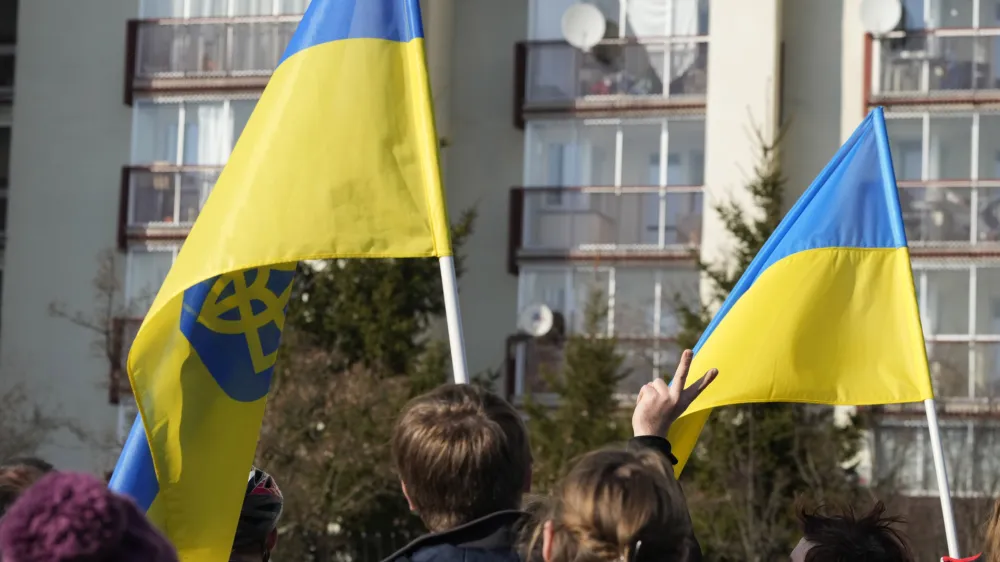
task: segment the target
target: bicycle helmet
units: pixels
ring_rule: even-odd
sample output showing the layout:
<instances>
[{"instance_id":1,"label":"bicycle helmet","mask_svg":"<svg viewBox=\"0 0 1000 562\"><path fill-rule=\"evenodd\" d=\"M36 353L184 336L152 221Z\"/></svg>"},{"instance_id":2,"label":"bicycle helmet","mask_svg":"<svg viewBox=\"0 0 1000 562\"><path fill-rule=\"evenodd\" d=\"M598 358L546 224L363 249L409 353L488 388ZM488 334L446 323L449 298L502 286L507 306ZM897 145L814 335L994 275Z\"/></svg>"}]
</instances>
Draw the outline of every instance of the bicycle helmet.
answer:
<instances>
[{"instance_id":1,"label":"bicycle helmet","mask_svg":"<svg viewBox=\"0 0 1000 562\"><path fill-rule=\"evenodd\" d=\"M276 527L283 508L283 496L272 476L254 466L249 476L246 491L235 534L233 549L238 550L253 548L264 548L269 535Z\"/></svg>"}]
</instances>

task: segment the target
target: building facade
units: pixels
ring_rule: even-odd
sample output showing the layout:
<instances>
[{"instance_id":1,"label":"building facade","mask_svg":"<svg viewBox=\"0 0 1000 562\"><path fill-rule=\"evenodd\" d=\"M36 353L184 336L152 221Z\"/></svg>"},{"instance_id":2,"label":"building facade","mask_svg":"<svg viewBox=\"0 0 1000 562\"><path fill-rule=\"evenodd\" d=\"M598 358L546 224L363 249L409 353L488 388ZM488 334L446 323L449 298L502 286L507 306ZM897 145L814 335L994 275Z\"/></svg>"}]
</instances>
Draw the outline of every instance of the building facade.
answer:
<instances>
[{"instance_id":1,"label":"building facade","mask_svg":"<svg viewBox=\"0 0 1000 562\"><path fill-rule=\"evenodd\" d=\"M858 0L592 0L608 21L604 38L587 53L569 46L562 37L561 16L576 0L430 0L423 2L428 54L449 207L453 214L475 207L480 215L467 249L467 272L460 283L470 369L502 369L504 390L516 400L526 391L544 392L538 370L562 361L558 344L518 333L518 317L539 304L553 310L561 333L582 329L587 300L597 293L606 309L596 328L619 339L631 374L621 385L622 396L672 369L678 355L675 298L693 302L705 293L693 259L724 260L731 242L713 208L721 200L747 201L744 189L759 155L754 130L767 138L788 127L783 147L791 199L801 193L873 105L884 105L913 260L915 280L956 493L971 497L996 493L988 486L999 477L993 400L1000 392L1000 117L999 9L997 0L904 0L905 18L899 30L878 38L865 35ZM59 431L41 451L62 466L107 470L134 412L120 366L136 330L308 3L304 0L110 0L87 8L69 0L22 1L15 28L3 10L0 28L0 207L7 202L4 143L10 143L9 218L0 219L9 235L4 255L0 384L23 385L40 405L77 422L84 435ZM879 409L870 452L871 478L898 474L912 496L936 494L921 409ZM120 292L112 305L114 353L93 353L94 335L47 311L57 302L68 310L100 314L92 283L110 251Z\"/></svg>"}]
</instances>

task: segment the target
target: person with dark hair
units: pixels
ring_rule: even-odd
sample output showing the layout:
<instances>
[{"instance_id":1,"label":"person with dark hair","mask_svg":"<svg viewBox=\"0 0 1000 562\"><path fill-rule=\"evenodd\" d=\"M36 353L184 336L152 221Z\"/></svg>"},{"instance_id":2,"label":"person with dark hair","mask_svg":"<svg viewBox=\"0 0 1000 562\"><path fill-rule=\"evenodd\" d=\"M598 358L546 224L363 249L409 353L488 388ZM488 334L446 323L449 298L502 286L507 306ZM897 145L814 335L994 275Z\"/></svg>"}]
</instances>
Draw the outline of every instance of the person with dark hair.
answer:
<instances>
[{"instance_id":1,"label":"person with dark hair","mask_svg":"<svg viewBox=\"0 0 1000 562\"><path fill-rule=\"evenodd\" d=\"M2 518L7 510L18 498L21 494L38 480L45 476L46 471L30 464L4 464L0 469L0 518Z\"/></svg>"},{"instance_id":2,"label":"person with dark hair","mask_svg":"<svg viewBox=\"0 0 1000 562\"><path fill-rule=\"evenodd\" d=\"M251 471L247 484L246 492L239 517L230 562L267 562L277 542L277 524L283 509L283 496L273 477L266 472L255 467Z\"/></svg>"},{"instance_id":3,"label":"person with dark hair","mask_svg":"<svg viewBox=\"0 0 1000 562\"><path fill-rule=\"evenodd\" d=\"M906 538L895 526L903 522L900 518L886 515L886 506L881 502L877 502L869 512L859 518L852 509L838 515L826 516L816 512L800 511L799 516L804 536L791 553L790 562L911 562L915 560Z\"/></svg>"},{"instance_id":4,"label":"person with dark hair","mask_svg":"<svg viewBox=\"0 0 1000 562\"><path fill-rule=\"evenodd\" d=\"M0 551L4 562L55 562L59 561L118 562L177 562L176 552L169 542L159 533L130 499L111 492L101 480L85 474L51 472L22 494L0 522Z\"/></svg>"}]
</instances>

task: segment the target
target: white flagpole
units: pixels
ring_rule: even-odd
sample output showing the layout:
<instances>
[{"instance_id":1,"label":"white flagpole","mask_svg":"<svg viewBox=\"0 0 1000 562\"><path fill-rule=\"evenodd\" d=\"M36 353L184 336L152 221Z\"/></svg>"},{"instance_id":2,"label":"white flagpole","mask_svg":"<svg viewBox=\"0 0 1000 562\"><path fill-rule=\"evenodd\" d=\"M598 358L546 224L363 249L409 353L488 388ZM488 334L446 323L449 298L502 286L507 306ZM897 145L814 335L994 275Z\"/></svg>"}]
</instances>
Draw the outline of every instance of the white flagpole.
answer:
<instances>
[{"instance_id":1,"label":"white flagpole","mask_svg":"<svg viewBox=\"0 0 1000 562\"><path fill-rule=\"evenodd\" d=\"M454 382L458 384L469 384L469 377L465 351L464 338L459 304L457 280L453 256L441 256L439 260L450 345L454 378Z\"/></svg>"},{"instance_id":2,"label":"white flagpole","mask_svg":"<svg viewBox=\"0 0 1000 562\"><path fill-rule=\"evenodd\" d=\"M935 403L933 399L928 399L924 402L936 475L949 556L953 558L960 558L956 526L952 507L950 491L940 434L938 421L936 413Z\"/></svg>"}]
</instances>

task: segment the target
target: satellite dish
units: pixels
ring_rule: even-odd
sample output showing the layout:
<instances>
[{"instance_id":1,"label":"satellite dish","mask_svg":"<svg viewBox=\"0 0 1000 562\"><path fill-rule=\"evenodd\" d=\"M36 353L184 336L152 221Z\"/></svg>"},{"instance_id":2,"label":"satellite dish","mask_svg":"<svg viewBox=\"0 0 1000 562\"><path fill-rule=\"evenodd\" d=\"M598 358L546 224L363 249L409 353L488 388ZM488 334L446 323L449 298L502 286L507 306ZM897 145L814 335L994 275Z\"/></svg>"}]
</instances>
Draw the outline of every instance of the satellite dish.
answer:
<instances>
[{"instance_id":1,"label":"satellite dish","mask_svg":"<svg viewBox=\"0 0 1000 562\"><path fill-rule=\"evenodd\" d=\"M520 330L536 338L542 337L548 334L552 329L554 325L554 315L551 309L547 306L543 304L535 304L527 306L521 313L518 322L518 326Z\"/></svg>"},{"instance_id":2,"label":"satellite dish","mask_svg":"<svg viewBox=\"0 0 1000 562\"><path fill-rule=\"evenodd\" d=\"M591 4L581 3L571 6L563 13L561 24L562 34L569 44L586 52L602 40L606 31L607 23L605 17L597 7Z\"/></svg>"},{"instance_id":3,"label":"satellite dish","mask_svg":"<svg viewBox=\"0 0 1000 562\"><path fill-rule=\"evenodd\" d=\"M903 8L900 0L862 0L861 5L861 15L862 23L866 32L876 35L883 34L893 31L897 28L903 16Z\"/></svg>"}]
</instances>

